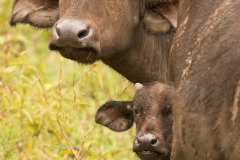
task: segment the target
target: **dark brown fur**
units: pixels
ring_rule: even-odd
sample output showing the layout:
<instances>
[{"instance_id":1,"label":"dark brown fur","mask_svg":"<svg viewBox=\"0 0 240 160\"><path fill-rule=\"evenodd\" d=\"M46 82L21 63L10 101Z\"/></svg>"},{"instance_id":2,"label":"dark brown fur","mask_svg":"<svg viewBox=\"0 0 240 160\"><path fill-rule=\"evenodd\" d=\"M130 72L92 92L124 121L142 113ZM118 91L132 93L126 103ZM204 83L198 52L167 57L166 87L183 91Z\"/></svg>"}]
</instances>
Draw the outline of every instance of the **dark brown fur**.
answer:
<instances>
[{"instance_id":1,"label":"dark brown fur","mask_svg":"<svg viewBox=\"0 0 240 160\"><path fill-rule=\"evenodd\" d=\"M184 0L180 2L179 17L179 26L173 44L172 50L173 58L171 58L173 66L174 80L178 88L178 94L173 109L174 125L173 129L174 139L172 155L172 160L236 160L240 159L240 112L239 108L240 88L239 84L240 80L240 45L239 41L240 37L240 21L239 17L240 13L240 2L233 0L222 0L214 1L204 0L198 1Z\"/></svg>"}]
</instances>

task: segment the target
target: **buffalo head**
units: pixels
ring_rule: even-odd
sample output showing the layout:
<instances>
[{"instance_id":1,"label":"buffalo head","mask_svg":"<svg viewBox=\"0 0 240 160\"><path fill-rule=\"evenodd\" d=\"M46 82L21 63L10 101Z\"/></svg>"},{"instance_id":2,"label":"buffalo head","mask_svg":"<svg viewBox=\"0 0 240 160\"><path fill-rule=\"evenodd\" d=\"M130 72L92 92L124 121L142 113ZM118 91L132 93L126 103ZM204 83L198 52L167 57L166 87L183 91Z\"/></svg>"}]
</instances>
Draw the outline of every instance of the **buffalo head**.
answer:
<instances>
[{"instance_id":1,"label":"buffalo head","mask_svg":"<svg viewBox=\"0 0 240 160\"><path fill-rule=\"evenodd\" d=\"M12 17L10 22L13 26L18 23L28 23L39 28L48 27L52 27L52 32L49 46L51 50L55 50L60 52L62 56L83 63L92 63L96 61L101 60L133 82L149 82L155 80L165 81L168 77L167 71L168 69L168 56L177 20L177 2L154 0L64 0L16 0L14 4Z\"/></svg>"}]
</instances>

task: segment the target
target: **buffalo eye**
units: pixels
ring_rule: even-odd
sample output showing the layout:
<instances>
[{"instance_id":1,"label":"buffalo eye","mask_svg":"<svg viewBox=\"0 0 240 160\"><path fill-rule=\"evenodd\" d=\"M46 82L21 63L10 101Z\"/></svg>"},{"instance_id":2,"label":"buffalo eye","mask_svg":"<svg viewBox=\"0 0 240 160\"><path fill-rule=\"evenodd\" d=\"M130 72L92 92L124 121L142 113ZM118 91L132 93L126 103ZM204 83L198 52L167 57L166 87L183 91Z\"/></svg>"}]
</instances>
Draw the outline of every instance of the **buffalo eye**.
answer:
<instances>
[{"instance_id":1,"label":"buffalo eye","mask_svg":"<svg viewBox=\"0 0 240 160\"><path fill-rule=\"evenodd\" d=\"M133 107L133 112L135 116L139 116L140 112L139 114L139 111L135 105Z\"/></svg>"},{"instance_id":2,"label":"buffalo eye","mask_svg":"<svg viewBox=\"0 0 240 160\"><path fill-rule=\"evenodd\" d=\"M172 113L171 108L170 104L169 106L168 104L167 107L166 105L162 111L162 114L165 116L167 116L171 114Z\"/></svg>"}]
</instances>

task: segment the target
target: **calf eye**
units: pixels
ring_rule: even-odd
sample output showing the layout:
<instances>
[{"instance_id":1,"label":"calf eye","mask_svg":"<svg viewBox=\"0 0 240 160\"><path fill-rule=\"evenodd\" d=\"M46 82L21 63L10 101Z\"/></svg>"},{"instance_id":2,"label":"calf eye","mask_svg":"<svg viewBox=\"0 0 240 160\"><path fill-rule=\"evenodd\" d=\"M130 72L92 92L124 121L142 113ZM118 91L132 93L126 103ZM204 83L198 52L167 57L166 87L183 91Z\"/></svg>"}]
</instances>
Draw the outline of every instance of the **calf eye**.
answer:
<instances>
[{"instance_id":1,"label":"calf eye","mask_svg":"<svg viewBox=\"0 0 240 160\"><path fill-rule=\"evenodd\" d=\"M164 106L163 113L162 111L163 115L167 116L171 114L172 113L171 108L171 106L169 105L165 107Z\"/></svg>"},{"instance_id":2,"label":"calf eye","mask_svg":"<svg viewBox=\"0 0 240 160\"><path fill-rule=\"evenodd\" d=\"M134 115L138 116L139 114L139 110L135 107L137 106L133 106L133 109Z\"/></svg>"}]
</instances>

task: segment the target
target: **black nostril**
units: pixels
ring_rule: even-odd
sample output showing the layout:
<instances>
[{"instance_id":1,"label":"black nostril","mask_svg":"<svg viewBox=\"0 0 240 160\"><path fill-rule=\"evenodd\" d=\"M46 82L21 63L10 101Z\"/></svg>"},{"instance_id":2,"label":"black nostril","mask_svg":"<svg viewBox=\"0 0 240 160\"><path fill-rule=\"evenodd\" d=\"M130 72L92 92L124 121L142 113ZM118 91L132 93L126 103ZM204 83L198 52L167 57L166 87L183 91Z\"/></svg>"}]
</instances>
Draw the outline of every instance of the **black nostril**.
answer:
<instances>
[{"instance_id":1,"label":"black nostril","mask_svg":"<svg viewBox=\"0 0 240 160\"><path fill-rule=\"evenodd\" d=\"M154 145L157 143L157 139L151 139L151 144Z\"/></svg>"},{"instance_id":2,"label":"black nostril","mask_svg":"<svg viewBox=\"0 0 240 160\"><path fill-rule=\"evenodd\" d=\"M140 141L138 138L135 138L134 143L135 146L139 146L141 142Z\"/></svg>"},{"instance_id":3,"label":"black nostril","mask_svg":"<svg viewBox=\"0 0 240 160\"><path fill-rule=\"evenodd\" d=\"M56 32L59 37L61 34L60 29L57 25L56 28Z\"/></svg>"},{"instance_id":4,"label":"black nostril","mask_svg":"<svg viewBox=\"0 0 240 160\"><path fill-rule=\"evenodd\" d=\"M78 35L77 35L79 39L86 37L89 33L89 29L86 29L79 31Z\"/></svg>"},{"instance_id":5,"label":"black nostril","mask_svg":"<svg viewBox=\"0 0 240 160\"><path fill-rule=\"evenodd\" d=\"M136 143L139 144L140 144L140 142L139 138L137 138Z\"/></svg>"}]
</instances>

